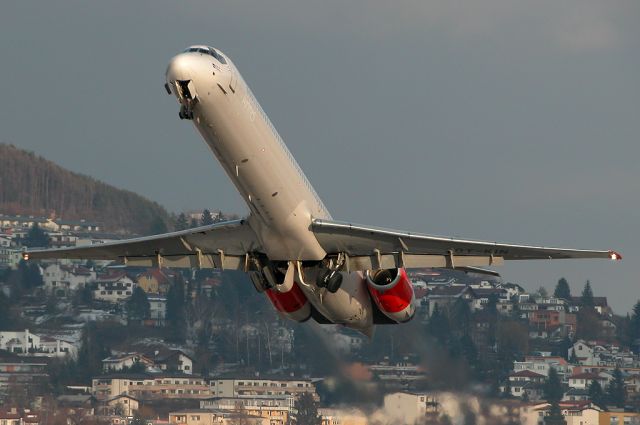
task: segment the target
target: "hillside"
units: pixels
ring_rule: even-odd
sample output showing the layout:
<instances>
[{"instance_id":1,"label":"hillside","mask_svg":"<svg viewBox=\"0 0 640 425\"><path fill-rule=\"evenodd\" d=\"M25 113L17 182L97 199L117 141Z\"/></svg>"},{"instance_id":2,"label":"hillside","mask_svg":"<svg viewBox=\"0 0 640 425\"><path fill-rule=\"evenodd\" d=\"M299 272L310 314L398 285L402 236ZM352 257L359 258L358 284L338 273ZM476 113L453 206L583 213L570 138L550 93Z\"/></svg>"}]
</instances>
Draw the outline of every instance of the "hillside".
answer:
<instances>
[{"instance_id":1,"label":"hillside","mask_svg":"<svg viewBox=\"0 0 640 425\"><path fill-rule=\"evenodd\" d=\"M102 224L106 231L148 234L159 232L171 222L169 214L163 207L132 192L116 188L87 176L71 172L33 153L19 149L12 145L0 144L0 213L12 214L52 216L69 220L84 219Z\"/></svg>"}]
</instances>

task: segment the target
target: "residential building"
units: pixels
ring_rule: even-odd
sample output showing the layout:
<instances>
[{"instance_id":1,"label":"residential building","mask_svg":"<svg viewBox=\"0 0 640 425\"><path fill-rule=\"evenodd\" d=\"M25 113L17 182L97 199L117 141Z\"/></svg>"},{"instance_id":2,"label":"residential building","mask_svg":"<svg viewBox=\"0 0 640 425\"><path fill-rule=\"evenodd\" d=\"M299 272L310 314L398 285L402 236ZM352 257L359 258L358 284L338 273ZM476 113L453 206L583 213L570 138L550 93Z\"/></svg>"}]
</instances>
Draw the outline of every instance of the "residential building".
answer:
<instances>
[{"instance_id":1,"label":"residential building","mask_svg":"<svg viewBox=\"0 0 640 425\"><path fill-rule=\"evenodd\" d=\"M229 379L221 378L210 380L211 394L216 397L225 397L229 398L238 397L249 397L259 395L269 396L280 395L292 395L297 396L302 393L311 393L317 401L319 400L315 386L311 380L305 379L271 379L249 378L245 379L241 378L231 378Z\"/></svg>"},{"instance_id":2,"label":"residential building","mask_svg":"<svg viewBox=\"0 0 640 425\"><path fill-rule=\"evenodd\" d=\"M583 372L581 373L577 373L569 377L568 382L569 388L582 389L588 389L590 385L593 381L598 381L602 388L605 388L609 380L608 378L600 374L594 373Z\"/></svg>"},{"instance_id":3,"label":"residential building","mask_svg":"<svg viewBox=\"0 0 640 425\"><path fill-rule=\"evenodd\" d=\"M176 372L183 373L188 375L193 373L193 358L181 350L169 349L162 347L158 347L147 351L144 354L147 358L151 360L156 368L165 372Z\"/></svg>"},{"instance_id":4,"label":"residential building","mask_svg":"<svg viewBox=\"0 0 640 425\"><path fill-rule=\"evenodd\" d=\"M0 361L0 397L8 392L10 385L13 391L19 390L26 396L42 395L47 391L49 382L49 376L47 372L47 363L26 361L22 362L8 361Z\"/></svg>"},{"instance_id":5,"label":"residential building","mask_svg":"<svg viewBox=\"0 0 640 425\"><path fill-rule=\"evenodd\" d=\"M527 370L523 370L509 374L508 378L512 396L517 397L523 397L526 391L528 397L532 396L530 391L534 390L543 383L545 379L545 375Z\"/></svg>"},{"instance_id":6,"label":"residential building","mask_svg":"<svg viewBox=\"0 0 640 425\"><path fill-rule=\"evenodd\" d=\"M233 425L241 423L248 425L270 425L269 419L250 415L244 412L233 412L214 410L192 409L169 413L169 424L174 425Z\"/></svg>"},{"instance_id":7,"label":"residential building","mask_svg":"<svg viewBox=\"0 0 640 425\"><path fill-rule=\"evenodd\" d=\"M321 408L317 410L321 418L321 425L369 425L369 418L361 411L357 409L345 409L325 408Z\"/></svg>"},{"instance_id":8,"label":"residential building","mask_svg":"<svg viewBox=\"0 0 640 425\"><path fill-rule=\"evenodd\" d=\"M104 277L98 277L99 280L95 283L96 288L93 292L94 296L94 300L115 304L123 302L130 297L135 286L135 283L123 273L120 273L114 276Z\"/></svg>"},{"instance_id":9,"label":"residential building","mask_svg":"<svg viewBox=\"0 0 640 425\"><path fill-rule=\"evenodd\" d=\"M563 417L568 425L601 425L600 419L601 409L593 404L589 401L560 401L559 406ZM527 406L522 409L522 414L521 423L528 425L545 425L545 418L549 413L551 405L547 402L538 404Z\"/></svg>"},{"instance_id":10,"label":"residential building","mask_svg":"<svg viewBox=\"0 0 640 425\"><path fill-rule=\"evenodd\" d=\"M0 425L39 425L41 422L41 418L37 413L33 412L29 409L24 409L13 407L4 406L0 408Z\"/></svg>"},{"instance_id":11,"label":"residential building","mask_svg":"<svg viewBox=\"0 0 640 425\"><path fill-rule=\"evenodd\" d=\"M276 396L271 395L267 396L222 397L216 397L205 399L200 401L200 408L209 410L211 409L229 412L236 412L240 410L250 415L258 417L263 417L269 420L270 425L283 425L289 423L289 418L294 407L295 397L291 395L282 395Z\"/></svg>"},{"instance_id":12,"label":"residential building","mask_svg":"<svg viewBox=\"0 0 640 425\"><path fill-rule=\"evenodd\" d=\"M58 296L69 296L72 292L84 287L88 283L96 280L96 274L93 270L80 266L67 266L56 262L43 267L42 276L45 290L50 294Z\"/></svg>"},{"instance_id":13,"label":"residential building","mask_svg":"<svg viewBox=\"0 0 640 425\"><path fill-rule=\"evenodd\" d=\"M137 276L136 281L137 285L147 293L150 293L162 295L166 295L169 289L171 282L173 279L174 273L167 269L151 268Z\"/></svg>"},{"instance_id":14,"label":"residential building","mask_svg":"<svg viewBox=\"0 0 640 425\"><path fill-rule=\"evenodd\" d=\"M133 416L135 412L139 409L140 401L136 398L125 394L121 394L112 398L105 400L99 410L99 414L107 416L124 416L128 417Z\"/></svg>"},{"instance_id":15,"label":"residential building","mask_svg":"<svg viewBox=\"0 0 640 425\"><path fill-rule=\"evenodd\" d=\"M427 379L426 373L423 367L418 365L405 362L392 363L386 362L376 363L378 364L367 365L374 377L385 383L390 384L396 383L400 385Z\"/></svg>"},{"instance_id":16,"label":"residential building","mask_svg":"<svg viewBox=\"0 0 640 425\"><path fill-rule=\"evenodd\" d=\"M150 311L149 318L144 322L148 325L153 326L162 326L165 324L166 316L167 301L166 297L156 294L152 294L150 293L146 295L150 305Z\"/></svg>"},{"instance_id":17,"label":"residential building","mask_svg":"<svg viewBox=\"0 0 640 425\"><path fill-rule=\"evenodd\" d=\"M135 352L133 353L126 353L115 355L113 355L102 360L103 370L105 372L114 372L129 368L136 364L141 364L147 367L154 367L154 361L139 353Z\"/></svg>"},{"instance_id":18,"label":"residential building","mask_svg":"<svg viewBox=\"0 0 640 425\"><path fill-rule=\"evenodd\" d=\"M92 379L92 393L99 400L106 400L121 395L129 395L139 400L154 399L172 399L176 398L189 399L201 399L211 397L211 391L208 384L202 377L183 374L154 374L144 373L142 374L113 374L96 377Z\"/></svg>"},{"instance_id":19,"label":"residential building","mask_svg":"<svg viewBox=\"0 0 640 425\"><path fill-rule=\"evenodd\" d=\"M73 358L77 357L79 346L77 343L59 338L56 338L41 334L37 334L31 333L27 328L23 331L18 332L10 331L0 331L0 349L8 351L14 354L47 357L64 357L69 356Z\"/></svg>"},{"instance_id":20,"label":"residential building","mask_svg":"<svg viewBox=\"0 0 640 425\"><path fill-rule=\"evenodd\" d=\"M48 232L49 242L49 248L75 247L77 245L78 237L74 235L67 232Z\"/></svg>"},{"instance_id":21,"label":"residential building","mask_svg":"<svg viewBox=\"0 0 640 425\"><path fill-rule=\"evenodd\" d=\"M571 358L575 356L579 363L583 365L593 365L595 361L594 350L592 347L583 340L578 340L573 346L569 348L568 353L568 357Z\"/></svg>"},{"instance_id":22,"label":"residential building","mask_svg":"<svg viewBox=\"0 0 640 425\"><path fill-rule=\"evenodd\" d=\"M609 411L605 412L599 412L599 425L633 425L640 424L640 413L636 412L629 412Z\"/></svg>"},{"instance_id":23,"label":"residential building","mask_svg":"<svg viewBox=\"0 0 640 425\"><path fill-rule=\"evenodd\" d=\"M98 401L91 395L82 394L80 395L61 395L56 398L56 412L70 418L73 418L79 422L81 422L94 416L96 412L95 409Z\"/></svg>"},{"instance_id":24,"label":"residential building","mask_svg":"<svg viewBox=\"0 0 640 425\"><path fill-rule=\"evenodd\" d=\"M438 409L438 401L435 395L420 393L415 393L399 392L385 395L384 400L385 423L394 423L410 425L420 423L431 413L437 413Z\"/></svg>"}]
</instances>

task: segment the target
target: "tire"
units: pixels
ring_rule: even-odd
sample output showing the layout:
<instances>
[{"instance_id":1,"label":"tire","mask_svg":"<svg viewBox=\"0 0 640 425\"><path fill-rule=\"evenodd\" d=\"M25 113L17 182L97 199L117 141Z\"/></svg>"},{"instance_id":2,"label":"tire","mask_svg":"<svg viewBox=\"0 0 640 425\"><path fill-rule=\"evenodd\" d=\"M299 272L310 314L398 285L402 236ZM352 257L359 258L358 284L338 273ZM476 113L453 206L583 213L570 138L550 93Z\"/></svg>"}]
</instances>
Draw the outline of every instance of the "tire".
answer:
<instances>
[{"instance_id":1,"label":"tire","mask_svg":"<svg viewBox=\"0 0 640 425\"><path fill-rule=\"evenodd\" d=\"M342 283L343 277L341 273L339 272L333 272L333 273L329 278L326 285L327 290L331 293L336 293L340 288Z\"/></svg>"},{"instance_id":2,"label":"tire","mask_svg":"<svg viewBox=\"0 0 640 425\"><path fill-rule=\"evenodd\" d=\"M317 276L316 281L317 286L320 288L324 288L326 287L331 274L331 270L327 269L322 269Z\"/></svg>"}]
</instances>

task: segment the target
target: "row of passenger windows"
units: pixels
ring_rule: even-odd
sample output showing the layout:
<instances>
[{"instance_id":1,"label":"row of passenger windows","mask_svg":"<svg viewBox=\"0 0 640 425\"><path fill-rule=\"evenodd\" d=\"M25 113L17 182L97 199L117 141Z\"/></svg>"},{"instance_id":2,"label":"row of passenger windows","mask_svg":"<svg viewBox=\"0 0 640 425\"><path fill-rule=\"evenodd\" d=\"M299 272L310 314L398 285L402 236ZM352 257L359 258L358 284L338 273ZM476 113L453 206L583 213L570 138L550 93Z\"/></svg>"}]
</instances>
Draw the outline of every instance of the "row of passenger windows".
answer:
<instances>
[{"instance_id":1,"label":"row of passenger windows","mask_svg":"<svg viewBox=\"0 0 640 425\"><path fill-rule=\"evenodd\" d=\"M328 213L319 196L309 181L299 165L293 156L275 128L249 88L246 90L259 111L263 119L267 124L278 141L284 150L293 166L296 168L304 183L314 197L318 205L327 215Z\"/></svg>"},{"instance_id":2,"label":"row of passenger windows","mask_svg":"<svg viewBox=\"0 0 640 425\"><path fill-rule=\"evenodd\" d=\"M205 48L201 47L191 47L187 49L186 48L185 52L192 52L206 54L211 56L218 60L220 63L225 64L227 63L224 57L214 50L213 48L209 47Z\"/></svg>"}]
</instances>

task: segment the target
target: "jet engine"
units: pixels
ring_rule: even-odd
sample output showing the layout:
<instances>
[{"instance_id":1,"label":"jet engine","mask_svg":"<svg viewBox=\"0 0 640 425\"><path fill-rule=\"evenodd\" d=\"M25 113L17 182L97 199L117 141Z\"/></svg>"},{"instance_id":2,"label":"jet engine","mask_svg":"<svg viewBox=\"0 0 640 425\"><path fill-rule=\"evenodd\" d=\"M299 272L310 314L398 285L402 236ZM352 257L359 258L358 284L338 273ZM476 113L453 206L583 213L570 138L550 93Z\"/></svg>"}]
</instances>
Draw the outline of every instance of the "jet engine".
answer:
<instances>
[{"instance_id":1,"label":"jet engine","mask_svg":"<svg viewBox=\"0 0 640 425\"><path fill-rule=\"evenodd\" d=\"M374 270L367 272L367 287L372 298L379 310L388 318L397 323L409 321L413 316L415 312L414 297L415 299L413 288L404 268L397 269L386 269Z\"/></svg>"},{"instance_id":2,"label":"jet engine","mask_svg":"<svg viewBox=\"0 0 640 425\"><path fill-rule=\"evenodd\" d=\"M297 283L294 281L291 287L287 292L279 292L278 288L272 288L265 290L266 294L278 312L287 318L299 322L303 322L310 318L311 314L311 306L308 300L301 290Z\"/></svg>"},{"instance_id":3,"label":"jet engine","mask_svg":"<svg viewBox=\"0 0 640 425\"><path fill-rule=\"evenodd\" d=\"M263 272L266 280L270 283L270 287L265 290L266 295L270 300L277 311L285 317L291 320L302 322L310 318L312 312L310 303L294 279L295 272L293 263L289 263L286 273L283 273L277 269L268 266L263 268Z\"/></svg>"}]
</instances>

